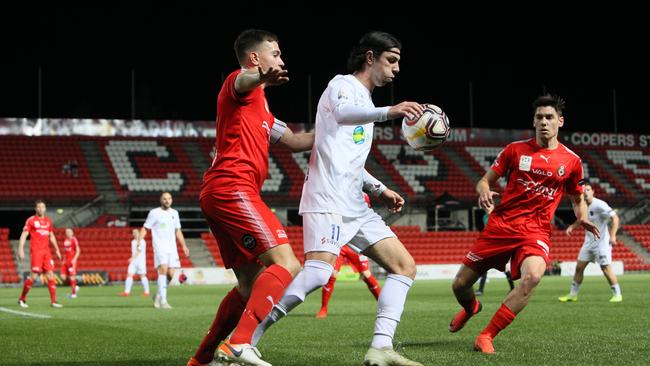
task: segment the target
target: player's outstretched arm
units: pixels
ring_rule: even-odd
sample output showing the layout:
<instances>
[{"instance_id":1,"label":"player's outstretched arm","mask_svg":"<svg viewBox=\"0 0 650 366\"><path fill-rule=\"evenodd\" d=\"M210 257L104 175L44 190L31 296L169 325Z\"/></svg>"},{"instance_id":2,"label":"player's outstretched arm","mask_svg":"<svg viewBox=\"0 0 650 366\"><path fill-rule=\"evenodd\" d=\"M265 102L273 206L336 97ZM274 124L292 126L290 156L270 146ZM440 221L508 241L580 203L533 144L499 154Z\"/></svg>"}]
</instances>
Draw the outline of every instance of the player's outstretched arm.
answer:
<instances>
[{"instance_id":1,"label":"player's outstretched arm","mask_svg":"<svg viewBox=\"0 0 650 366\"><path fill-rule=\"evenodd\" d=\"M262 84L271 85L280 85L289 81L288 75L288 71L283 69L276 69L271 66L268 70L264 70L260 67L245 70L236 76L234 88L236 92L240 94L244 94L249 92Z\"/></svg>"},{"instance_id":2,"label":"player's outstretched arm","mask_svg":"<svg viewBox=\"0 0 650 366\"><path fill-rule=\"evenodd\" d=\"M598 227L590 221L588 219L588 209L586 203L582 194L575 194L570 196L571 201L573 210L575 215L577 219L577 223L581 226L587 231L592 233L595 238L600 238L600 233Z\"/></svg>"},{"instance_id":3,"label":"player's outstretched arm","mask_svg":"<svg viewBox=\"0 0 650 366\"><path fill-rule=\"evenodd\" d=\"M288 149L293 152L309 151L313 147L315 135L314 132L293 133L290 128L286 128L284 133L278 142L280 144Z\"/></svg>"},{"instance_id":4,"label":"player's outstretched arm","mask_svg":"<svg viewBox=\"0 0 650 366\"><path fill-rule=\"evenodd\" d=\"M27 231L23 231L21 235L19 240L18 253L18 258L22 261L24 258L24 245L29 234L29 232Z\"/></svg>"},{"instance_id":5,"label":"player's outstretched arm","mask_svg":"<svg viewBox=\"0 0 650 366\"><path fill-rule=\"evenodd\" d=\"M499 177L499 176L493 169L488 169L487 173L477 182L476 189L479 196L478 199L478 206L487 211L491 212L494 208L495 203L493 198L499 195L499 192L491 191L490 187L495 184Z\"/></svg>"}]
</instances>

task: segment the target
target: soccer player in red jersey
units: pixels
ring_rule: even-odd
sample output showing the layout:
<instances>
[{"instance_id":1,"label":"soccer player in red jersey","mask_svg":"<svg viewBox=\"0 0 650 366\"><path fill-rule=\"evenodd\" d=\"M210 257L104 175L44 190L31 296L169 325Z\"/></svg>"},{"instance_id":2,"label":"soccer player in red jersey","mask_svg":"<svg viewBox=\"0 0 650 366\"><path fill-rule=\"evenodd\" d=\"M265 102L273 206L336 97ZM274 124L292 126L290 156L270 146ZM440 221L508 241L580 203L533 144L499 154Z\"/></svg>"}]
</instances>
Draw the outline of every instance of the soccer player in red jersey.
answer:
<instances>
[{"instance_id":1,"label":"soccer player in red jersey","mask_svg":"<svg viewBox=\"0 0 650 366\"><path fill-rule=\"evenodd\" d=\"M312 148L314 137L313 133L295 134L271 113L265 95L265 87L280 85L290 81L282 60L277 36L269 31L250 29L239 34L234 47L241 68L233 72L225 79L217 100L217 123L216 154L211 167L206 171L200 197L200 205L213 234L217 240L224 265L235 272L239 283L222 300L212 325L188 365L208 364L213 360L216 347L232 332L231 338L220 347L220 354L225 355L233 362L251 365L266 365L256 348L250 345L254 329L267 315L301 267L288 242L287 234L277 218L261 199L260 192L268 171L268 151L270 143L278 143L294 151L304 151Z\"/></svg>"},{"instance_id":2,"label":"soccer player in red jersey","mask_svg":"<svg viewBox=\"0 0 650 366\"><path fill-rule=\"evenodd\" d=\"M66 238L65 239L63 245L64 258L61 269L61 278L63 282L69 279L71 290L70 298L77 298L77 293L78 289L76 275L77 262L81 251L80 248L79 243L71 228L66 228L65 233Z\"/></svg>"},{"instance_id":3,"label":"soccer player in red jersey","mask_svg":"<svg viewBox=\"0 0 650 366\"><path fill-rule=\"evenodd\" d=\"M23 290L18 303L20 307L27 309L26 296L38 276L45 272L48 280L48 288L51 300L51 306L57 308L64 307L56 301L56 291L55 278L53 273L54 265L49 246L50 242L55 249L57 258L61 260L61 256L53 230L53 225L50 219L45 215L46 207L45 202L37 199L35 208L36 214L28 218L26 222L19 240L18 256L21 261L24 259L24 247L27 237L30 236L31 273L29 278L25 280Z\"/></svg>"},{"instance_id":4,"label":"soccer player in red jersey","mask_svg":"<svg viewBox=\"0 0 650 366\"><path fill-rule=\"evenodd\" d=\"M458 332L470 318L481 310L481 305L476 299L472 286L483 273L492 267L503 271L507 262L511 260L512 279L521 279L518 285L508 294L488 325L475 340L474 349L484 353L494 353L493 338L513 321L518 313L526 306L535 288L540 282L549 261L551 225L551 219L565 192L569 195L574 213L580 226L599 237L599 230L588 218L586 205L583 195L583 171L581 159L558 140L559 129L564 123L563 111L565 102L557 96L544 95L533 101L535 138L511 143L502 150L489 170L479 181L476 187L479 196L478 201L480 207L488 210L492 209L496 192L489 190L499 177L507 177L508 182L500 204L495 207L485 228L470 249L454 280L452 288L458 302L463 308L450 323L449 331Z\"/></svg>"},{"instance_id":5,"label":"soccer player in red jersey","mask_svg":"<svg viewBox=\"0 0 650 366\"><path fill-rule=\"evenodd\" d=\"M350 264L354 271L360 274L362 279L366 284L377 301L381 289L378 282L369 269L369 262L367 257L360 254L349 246L343 246L334 266L334 270L328 282L322 289L322 306L316 316L318 318L326 318L328 311L328 304L334 289L334 285L337 279L337 275L343 263L346 261ZM364 191L363 195L366 203L370 208L370 198Z\"/></svg>"}]
</instances>

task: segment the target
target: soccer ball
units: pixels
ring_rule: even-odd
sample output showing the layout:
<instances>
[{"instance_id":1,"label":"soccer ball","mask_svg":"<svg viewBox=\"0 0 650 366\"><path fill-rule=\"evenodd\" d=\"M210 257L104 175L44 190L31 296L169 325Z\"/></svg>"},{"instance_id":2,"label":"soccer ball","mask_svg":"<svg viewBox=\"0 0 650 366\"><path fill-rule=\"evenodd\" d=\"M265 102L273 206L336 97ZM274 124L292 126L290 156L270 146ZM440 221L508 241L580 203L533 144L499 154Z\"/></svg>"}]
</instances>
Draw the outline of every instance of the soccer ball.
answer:
<instances>
[{"instance_id":1,"label":"soccer ball","mask_svg":"<svg viewBox=\"0 0 650 366\"><path fill-rule=\"evenodd\" d=\"M420 151L427 151L432 150L442 145L448 139L450 132L449 120L447 116L441 108L432 104L424 104L425 108L420 118L414 120L410 120L406 117L403 118L402 125L402 133L408 144L414 149Z\"/></svg>"}]
</instances>

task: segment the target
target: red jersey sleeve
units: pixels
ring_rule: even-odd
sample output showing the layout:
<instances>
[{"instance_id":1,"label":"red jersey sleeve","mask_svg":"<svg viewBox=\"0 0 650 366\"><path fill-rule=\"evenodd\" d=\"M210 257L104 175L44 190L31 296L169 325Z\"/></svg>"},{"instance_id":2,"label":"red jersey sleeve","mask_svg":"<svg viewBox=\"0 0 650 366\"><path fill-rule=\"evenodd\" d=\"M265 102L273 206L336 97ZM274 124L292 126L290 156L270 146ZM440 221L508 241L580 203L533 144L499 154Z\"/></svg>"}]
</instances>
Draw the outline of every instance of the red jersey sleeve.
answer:
<instances>
[{"instance_id":1,"label":"red jersey sleeve","mask_svg":"<svg viewBox=\"0 0 650 366\"><path fill-rule=\"evenodd\" d=\"M581 159L577 158L574 163L570 173L569 177L565 183L565 192L571 195L575 195L584 193L584 178L583 167Z\"/></svg>"},{"instance_id":2,"label":"red jersey sleeve","mask_svg":"<svg viewBox=\"0 0 650 366\"><path fill-rule=\"evenodd\" d=\"M31 223L31 219L32 219L31 217L27 219L24 226L22 231L30 231Z\"/></svg>"},{"instance_id":3,"label":"red jersey sleeve","mask_svg":"<svg viewBox=\"0 0 650 366\"><path fill-rule=\"evenodd\" d=\"M490 168L502 178L508 171L512 160L513 153L513 149L512 144L509 144L498 154L494 162Z\"/></svg>"},{"instance_id":4,"label":"red jersey sleeve","mask_svg":"<svg viewBox=\"0 0 650 366\"><path fill-rule=\"evenodd\" d=\"M224 82L224 87L229 97L238 104L245 105L251 103L253 99L253 92L255 89L252 90L243 94L238 93L235 89L235 83L237 76L245 70L239 70L232 73L228 76Z\"/></svg>"}]
</instances>

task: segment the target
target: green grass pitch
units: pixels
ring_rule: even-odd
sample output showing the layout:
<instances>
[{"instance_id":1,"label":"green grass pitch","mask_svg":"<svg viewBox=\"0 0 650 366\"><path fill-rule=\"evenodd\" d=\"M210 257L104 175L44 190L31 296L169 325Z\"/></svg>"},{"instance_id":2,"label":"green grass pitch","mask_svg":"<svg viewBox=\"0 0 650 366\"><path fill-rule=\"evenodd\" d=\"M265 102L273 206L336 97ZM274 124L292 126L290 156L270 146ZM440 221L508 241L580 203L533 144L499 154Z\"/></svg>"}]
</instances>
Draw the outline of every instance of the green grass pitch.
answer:
<instances>
[{"instance_id":1,"label":"green grass pitch","mask_svg":"<svg viewBox=\"0 0 650 366\"><path fill-rule=\"evenodd\" d=\"M650 365L650 275L628 274L620 278L624 301L618 304L609 304L610 291L604 277L585 277L578 303L558 303L557 297L568 293L571 278L544 277L528 307L495 340L496 355L483 355L472 351L473 340L489 321L507 292L506 280L493 280L486 285L483 311L469 322L465 329L456 334L447 332L448 322L459 309L450 289L451 281L420 281L415 283L409 295L395 341L401 344L406 355L427 365ZM117 297L121 286L83 287L77 299L66 299L70 287L59 287L58 292L63 309L51 309L46 288L34 288L28 296L29 309L20 309L16 303L21 289L0 289L0 308L52 316L47 319L27 317L0 311L0 365L117 365L185 365L212 320L219 301L230 288L225 286L172 287L169 291L169 301L175 308L169 311L153 309L151 299L139 297L142 288L136 284L130 298ZM307 301L269 331L258 347L265 359L275 365L361 365L372 335L376 304L363 282L353 283L337 283L330 304L330 315L325 319L313 318L320 305L320 291L313 293Z\"/></svg>"}]
</instances>

